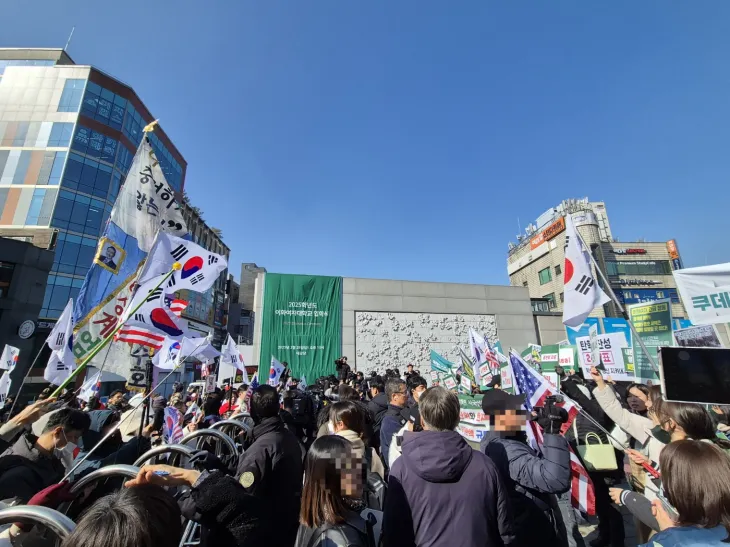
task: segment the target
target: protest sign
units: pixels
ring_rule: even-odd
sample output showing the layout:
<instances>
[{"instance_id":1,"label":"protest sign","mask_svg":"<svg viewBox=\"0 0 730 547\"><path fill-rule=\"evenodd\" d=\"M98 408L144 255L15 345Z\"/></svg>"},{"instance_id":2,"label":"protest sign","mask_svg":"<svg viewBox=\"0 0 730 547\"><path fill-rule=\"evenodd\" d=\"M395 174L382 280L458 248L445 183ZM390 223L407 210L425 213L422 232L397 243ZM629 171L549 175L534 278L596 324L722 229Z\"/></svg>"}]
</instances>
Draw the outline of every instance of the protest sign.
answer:
<instances>
[{"instance_id":1,"label":"protest sign","mask_svg":"<svg viewBox=\"0 0 730 547\"><path fill-rule=\"evenodd\" d=\"M723 347L716 330L713 325L699 325L673 331L677 346L686 347L711 347L718 348Z\"/></svg>"},{"instance_id":2,"label":"protest sign","mask_svg":"<svg viewBox=\"0 0 730 547\"><path fill-rule=\"evenodd\" d=\"M511 365L508 363L507 365L501 368L501 385L503 390L513 394L514 386Z\"/></svg>"},{"instance_id":3,"label":"protest sign","mask_svg":"<svg viewBox=\"0 0 730 547\"><path fill-rule=\"evenodd\" d=\"M473 448L478 448L478 444L489 429L489 417L482 411L481 404L481 396L473 396L465 394L459 394L460 412L460 420L456 431L469 442Z\"/></svg>"},{"instance_id":4,"label":"protest sign","mask_svg":"<svg viewBox=\"0 0 730 547\"><path fill-rule=\"evenodd\" d=\"M214 374L210 374L206 377L205 384L205 393L211 393L215 391L216 387L216 375Z\"/></svg>"},{"instance_id":5,"label":"protest sign","mask_svg":"<svg viewBox=\"0 0 730 547\"><path fill-rule=\"evenodd\" d=\"M636 331L653 358L655 363L658 363L657 351L660 346L673 346L671 302L668 298L648 303L627 305L627 311ZM658 375L653 369L649 360L636 339L632 345L636 376L642 383L650 380L655 383L659 380Z\"/></svg>"},{"instance_id":6,"label":"protest sign","mask_svg":"<svg viewBox=\"0 0 730 547\"><path fill-rule=\"evenodd\" d=\"M730 263L714 265L680 269L672 272L676 282L678 291L685 306L689 318L695 326L730 322Z\"/></svg>"},{"instance_id":7,"label":"protest sign","mask_svg":"<svg viewBox=\"0 0 730 547\"><path fill-rule=\"evenodd\" d=\"M575 370L575 346L564 346L559 348L559 364L563 369L568 370Z\"/></svg>"},{"instance_id":8,"label":"protest sign","mask_svg":"<svg viewBox=\"0 0 730 547\"><path fill-rule=\"evenodd\" d=\"M452 369L453 364L435 351L431 350L430 356L431 366L431 370L442 373L450 373Z\"/></svg>"},{"instance_id":9,"label":"protest sign","mask_svg":"<svg viewBox=\"0 0 730 547\"><path fill-rule=\"evenodd\" d=\"M629 347L622 332L610 334L598 335L593 338L594 347L591 346L591 336L577 338L579 361L585 377L590 378L590 367L602 364L604 375L611 376L612 380L623 381L634 381L634 375L625 368L623 349ZM594 360L596 352L598 356L598 361Z\"/></svg>"},{"instance_id":10,"label":"protest sign","mask_svg":"<svg viewBox=\"0 0 730 547\"><path fill-rule=\"evenodd\" d=\"M457 387L457 383L456 379L453 374L449 373L446 373L442 375L443 381L443 385L449 390L453 390Z\"/></svg>"}]
</instances>

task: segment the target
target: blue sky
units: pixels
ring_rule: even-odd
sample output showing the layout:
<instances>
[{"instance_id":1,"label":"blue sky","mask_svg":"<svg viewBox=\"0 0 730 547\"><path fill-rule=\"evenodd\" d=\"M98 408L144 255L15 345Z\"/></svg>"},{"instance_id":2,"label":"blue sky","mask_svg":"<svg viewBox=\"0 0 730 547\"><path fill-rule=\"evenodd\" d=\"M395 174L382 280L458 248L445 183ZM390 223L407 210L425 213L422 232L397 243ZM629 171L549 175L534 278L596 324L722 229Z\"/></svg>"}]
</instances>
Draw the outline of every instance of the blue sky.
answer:
<instances>
[{"instance_id":1,"label":"blue sky","mask_svg":"<svg viewBox=\"0 0 730 547\"><path fill-rule=\"evenodd\" d=\"M730 261L730 247L725 240L730 226L730 34L728 1L612 0L606 3L562 0L503 1L384 0L130 1L125 4L70 0L9 1L3 7L0 46L62 47L73 25L77 26L68 52L79 64L92 64L132 85L188 160L186 188L210 224L220 227L231 250L231 270L238 278L242 261L253 261L276 272L505 284L507 242L516 238L518 217L524 225L564 198L586 196L606 202L614 235L623 240L676 238L686 266Z\"/></svg>"}]
</instances>

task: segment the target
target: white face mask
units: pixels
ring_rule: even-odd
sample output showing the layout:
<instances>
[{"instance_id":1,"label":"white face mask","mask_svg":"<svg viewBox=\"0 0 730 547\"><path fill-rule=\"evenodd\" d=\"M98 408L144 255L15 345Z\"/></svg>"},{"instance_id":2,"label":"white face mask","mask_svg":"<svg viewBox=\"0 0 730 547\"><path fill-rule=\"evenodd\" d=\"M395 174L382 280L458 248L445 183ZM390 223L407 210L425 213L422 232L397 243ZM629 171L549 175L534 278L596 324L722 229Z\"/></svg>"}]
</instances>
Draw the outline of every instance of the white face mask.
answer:
<instances>
[{"instance_id":1,"label":"white face mask","mask_svg":"<svg viewBox=\"0 0 730 547\"><path fill-rule=\"evenodd\" d=\"M335 429L334 424L330 421L329 420L327 425L329 434L335 434Z\"/></svg>"},{"instance_id":2,"label":"white face mask","mask_svg":"<svg viewBox=\"0 0 730 547\"><path fill-rule=\"evenodd\" d=\"M74 453L77 447L76 443L69 442L66 438L65 432L61 431L66 441L66 445L60 449L56 447L54 449L54 456L60 460L63 464L66 469L70 469L72 467L74 458Z\"/></svg>"}]
</instances>

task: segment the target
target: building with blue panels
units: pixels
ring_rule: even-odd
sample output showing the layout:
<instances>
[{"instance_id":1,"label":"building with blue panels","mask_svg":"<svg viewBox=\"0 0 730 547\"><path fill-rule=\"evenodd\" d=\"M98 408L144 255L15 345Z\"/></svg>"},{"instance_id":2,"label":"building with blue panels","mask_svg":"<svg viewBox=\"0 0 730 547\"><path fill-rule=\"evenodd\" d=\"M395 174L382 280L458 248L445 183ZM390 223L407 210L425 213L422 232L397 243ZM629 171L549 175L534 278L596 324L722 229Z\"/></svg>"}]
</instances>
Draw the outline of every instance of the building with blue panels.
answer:
<instances>
[{"instance_id":1,"label":"building with blue panels","mask_svg":"<svg viewBox=\"0 0 730 547\"><path fill-rule=\"evenodd\" d=\"M0 236L28 241L39 247L55 250L55 258L45 291L39 318L43 322L58 318L69 298L76 297L96 250L99 238L143 134L142 128L155 119L130 86L91 66L78 65L61 49L0 49ZM187 163L160 126L149 136L169 185L178 192L183 191Z\"/></svg>"}]
</instances>

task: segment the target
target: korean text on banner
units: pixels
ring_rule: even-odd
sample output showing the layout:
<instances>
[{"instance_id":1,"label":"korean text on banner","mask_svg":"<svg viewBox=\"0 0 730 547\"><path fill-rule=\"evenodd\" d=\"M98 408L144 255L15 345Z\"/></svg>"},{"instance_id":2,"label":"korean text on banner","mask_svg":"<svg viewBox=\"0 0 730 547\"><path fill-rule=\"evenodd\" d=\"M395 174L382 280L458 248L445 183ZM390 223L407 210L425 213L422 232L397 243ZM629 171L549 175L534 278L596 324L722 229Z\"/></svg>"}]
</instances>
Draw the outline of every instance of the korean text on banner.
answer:
<instances>
[{"instance_id":1,"label":"korean text on banner","mask_svg":"<svg viewBox=\"0 0 730 547\"><path fill-rule=\"evenodd\" d=\"M266 273L264 280L264 296L262 316L262 330L259 365L259 378L268 378L272 355L289 364L293 377L299 378L303 375L309 378L316 378L335 373L335 362L341 355L342 317L342 277L334 277Z\"/></svg>"},{"instance_id":2,"label":"korean text on banner","mask_svg":"<svg viewBox=\"0 0 730 547\"><path fill-rule=\"evenodd\" d=\"M641 338L656 363L658 363L657 351L659 347L673 346L671 303L669 299L646 304L636 304L627 306L627 311L636 331ZM654 382L658 381L658 375L653 369L650 362L638 342L634 340L632 344L636 378L643 382L650 380Z\"/></svg>"},{"instance_id":3,"label":"korean text on banner","mask_svg":"<svg viewBox=\"0 0 730 547\"><path fill-rule=\"evenodd\" d=\"M114 329L131 295L131 286L154 241L156 234L161 230L182 237L188 232L181 210L174 198L174 193L167 183L146 135L140 144L99 243L98 248L79 294L74 311L74 321L76 328L73 351L78 364L106 335ZM105 370L128 377L135 358L130 358L130 349L122 344L113 343L106 350L99 353L89 364L100 368L106 360Z\"/></svg>"},{"instance_id":4,"label":"korean text on banner","mask_svg":"<svg viewBox=\"0 0 730 547\"><path fill-rule=\"evenodd\" d=\"M721 264L676 270L672 272L676 282L678 291L686 308L689 319L696 325L723 323L730 322L730 263Z\"/></svg>"},{"instance_id":5,"label":"korean text on banner","mask_svg":"<svg viewBox=\"0 0 730 547\"><path fill-rule=\"evenodd\" d=\"M447 373L451 373L452 368L454 364L446 359L442 356L433 350L431 350L430 355L431 366L431 370L434 371L446 374Z\"/></svg>"},{"instance_id":6,"label":"korean text on banner","mask_svg":"<svg viewBox=\"0 0 730 547\"><path fill-rule=\"evenodd\" d=\"M579 359L584 377L590 378L590 367L600 365L595 359L594 354L596 352L603 367L604 374L617 381L635 381L635 375L626 369L623 349L627 348L628 344L622 332L609 334L597 335L593 341L590 337L578 337ZM595 348L590 344L594 342Z\"/></svg>"},{"instance_id":7,"label":"korean text on banner","mask_svg":"<svg viewBox=\"0 0 730 547\"><path fill-rule=\"evenodd\" d=\"M716 330L713 325L699 325L674 331L674 337L678 346L685 347L708 347L719 348L723 347Z\"/></svg>"}]
</instances>

